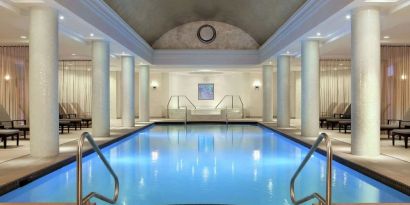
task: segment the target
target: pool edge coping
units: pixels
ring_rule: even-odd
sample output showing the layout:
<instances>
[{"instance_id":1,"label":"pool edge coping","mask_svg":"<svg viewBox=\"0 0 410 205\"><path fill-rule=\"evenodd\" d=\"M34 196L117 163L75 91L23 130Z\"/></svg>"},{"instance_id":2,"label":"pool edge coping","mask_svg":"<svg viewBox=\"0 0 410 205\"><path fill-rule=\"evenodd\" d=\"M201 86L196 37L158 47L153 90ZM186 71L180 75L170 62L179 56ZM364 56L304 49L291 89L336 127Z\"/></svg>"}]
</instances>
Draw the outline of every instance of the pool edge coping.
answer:
<instances>
[{"instance_id":1,"label":"pool edge coping","mask_svg":"<svg viewBox=\"0 0 410 205\"><path fill-rule=\"evenodd\" d=\"M73 155L40 169L20 178L19 178L0 186L0 196L4 195L28 184L67 165L76 161L76 155ZM340 156L336 153L334 153L334 160L339 163L352 169L366 176L400 192L407 195L410 195L410 186L400 182L387 176L351 161ZM229 124L251 124L258 125L281 135L284 137L310 149L312 145L308 142L306 142L280 130L269 126L257 121L239 121L235 122L229 122ZM124 139L142 130L155 125L176 124L181 124L181 122L167 122L163 121L161 122L153 122L143 126L135 130L105 142L104 142L97 146L102 149ZM83 157L87 156L95 152L90 148L83 152ZM211 123L224 124L224 122L210 121L200 122L190 123L188 124L205 123ZM326 151L319 147L318 148L317 152L324 156L326 155Z\"/></svg>"},{"instance_id":2,"label":"pool edge coping","mask_svg":"<svg viewBox=\"0 0 410 205\"><path fill-rule=\"evenodd\" d=\"M340 156L335 152L333 154L333 160L358 172L389 187L409 196L410 196L410 186L403 183L381 173L372 170L359 164L344 158ZM278 129L273 128L266 125L261 122L257 122L257 124L263 127L273 131L280 134L288 139L293 141L306 147L310 149L313 145L309 143L295 137ZM326 157L326 151L322 148L318 146L317 152Z\"/></svg>"},{"instance_id":3,"label":"pool edge coping","mask_svg":"<svg viewBox=\"0 0 410 205\"><path fill-rule=\"evenodd\" d=\"M40 169L30 173L22 177L16 179L5 184L0 187L0 197L6 194L24 186L34 181L55 171L71 163L76 161L76 154L74 154L54 163L52 163ZM156 124L154 122L149 124L145 125L134 130L130 132L115 138L105 141L98 145L99 148L102 149L109 146L130 136L142 130L150 127ZM83 157L85 157L96 152L90 147L83 151Z\"/></svg>"}]
</instances>

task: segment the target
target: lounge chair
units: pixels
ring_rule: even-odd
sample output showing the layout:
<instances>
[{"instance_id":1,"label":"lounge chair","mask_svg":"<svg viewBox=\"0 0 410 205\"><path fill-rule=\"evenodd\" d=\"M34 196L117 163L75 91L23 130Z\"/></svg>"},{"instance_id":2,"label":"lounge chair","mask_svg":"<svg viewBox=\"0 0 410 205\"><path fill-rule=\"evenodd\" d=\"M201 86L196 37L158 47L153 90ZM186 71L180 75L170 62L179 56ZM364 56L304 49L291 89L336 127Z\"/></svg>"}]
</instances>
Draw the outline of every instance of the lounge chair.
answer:
<instances>
[{"instance_id":1,"label":"lounge chair","mask_svg":"<svg viewBox=\"0 0 410 205\"><path fill-rule=\"evenodd\" d=\"M404 139L405 144L405 148L409 147L408 146L408 139L410 136L410 129L395 129L391 131L392 139L392 144L394 147L395 143L395 137L398 136L399 138L400 141L402 136Z\"/></svg>"},{"instance_id":2,"label":"lounge chair","mask_svg":"<svg viewBox=\"0 0 410 205\"><path fill-rule=\"evenodd\" d=\"M59 106L59 110L60 112L59 116L60 120L68 121L70 122L70 126L75 128L76 131L78 127L81 129L82 129L82 119L79 118L78 119L76 114L67 112L67 110L60 102Z\"/></svg>"},{"instance_id":3,"label":"lounge chair","mask_svg":"<svg viewBox=\"0 0 410 205\"><path fill-rule=\"evenodd\" d=\"M80 118L81 119L83 124L88 128L92 122L92 118L90 113L83 112L79 104L77 103L69 103L71 110L73 110L76 115L77 113L78 118Z\"/></svg>"},{"instance_id":4,"label":"lounge chair","mask_svg":"<svg viewBox=\"0 0 410 205\"><path fill-rule=\"evenodd\" d=\"M26 139L27 132L31 131L30 130L25 119L17 120L12 120L7 112L2 105L1 107L0 105L0 124L6 129L15 129L23 132L24 139Z\"/></svg>"},{"instance_id":5,"label":"lounge chair","mask_svg":"<svg viewBox=\"0 0 410 205\"><path fill-rule=\"evenodd\" d=\"M322 113L321 114L321 115L319 119L320 123L320 127L323 127L323 124L325 124L327 119L335 118L334 117L333 118L334 114L333 115L329 115L329 113L334 113L334 111L337 107L337 103L331 103L328 107L326 112Z\"/></svg>"},{"instance_id":6,"label":"lounge chair","mask_svg":"<svg viewBox=\"0 0 410 205\"><path fill-rule=\"evenodd\" d=\"M334 118L328 119L326 119L326 126L328 130L330 125L332 130L333 130L335 126L339 124L339 122L344 121L349 121L351 118L351 104L349 104L346 108L343 114L334 114Z\"/></svg>"},{"instance_id":7,"label":"lounge chair","mask_svg":"<svg viewBox=\"0 0 410 205\"><path fill-rule=\"evenodd\" d=\"M19 135L20 131L19 130L11 129L0 129L0 137L2 142L3 140L3 146L5 150L7 146L7 138L10 137L11 137L13 141L15 136L16 138L16 143L18 147L19 145Z\"/></svg>"}]
</instances>

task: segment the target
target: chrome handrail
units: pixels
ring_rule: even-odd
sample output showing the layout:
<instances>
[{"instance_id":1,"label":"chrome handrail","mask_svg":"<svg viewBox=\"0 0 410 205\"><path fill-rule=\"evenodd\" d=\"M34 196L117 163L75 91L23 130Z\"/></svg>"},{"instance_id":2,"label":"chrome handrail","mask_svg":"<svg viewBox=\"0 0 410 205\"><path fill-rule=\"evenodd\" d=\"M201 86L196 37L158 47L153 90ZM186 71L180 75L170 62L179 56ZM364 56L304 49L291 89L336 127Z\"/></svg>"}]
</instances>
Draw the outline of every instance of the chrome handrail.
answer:
<instances>
[{"instance_id":1,"label":"chrome handrail","mask_svg":"<svg viewBox=\"0 0 410 205\"><path fill-rule=\"evenodd\" d=\"M90 199L94 197L104 201L108 203L113 204L117 201L119 193L119 182L118 178L110 165L96 144L92 137L88 132L84 132L79 138L78 142L77 151L76 161L77 171L77 205L84 205L88 203ZM114 191L114 195L112 199L106 197L96 192L92 192L87 195L83 198L82 195L82 163L83 147L85 139L87 139L91 145L93 149L97 154L114 179L115 184Z\"/></svg>"},{"instance_id":2,"label":"chrome handrail","mask_svg":"<svg viewBox=\"0 0 410 205\"><path fill-rule=\"evenodd\" d=\"M296 205L301 204L315 198L318 200L320 205L331 205L332 199L332 165L333 153L332 149L331 140L329 136L325 133L321 133L313 145L293 176L290 183L290 195L292 202ZM295 197L294 184L297 177L318 147L324 138L326 145L327 168L326 173L326 200L318 193L313 193L299 200L296 200Z\"/></svg>"},{"instance_id":3,"label":"chrome handrail","mask_svg":"<svg viewBox=\"0 0 410 205\"><path fill-rule=\"evenodd\" d=\"M194 109L198 109L196 107L188 97L184 95L174 95L170 97L168 102L167 105L167 116L169 119L169 109L170 109L169 107L172 99L176 97L178 100L178 104L177 102L178 109L181 107L179 101L180 101L179 98L182 97L186 99L192 106Z\"/></svg>"},{"instance_id":4,"label":"chrome handrail","mask_svg":"<svg viewBox=\"0 0 410 205\"><path fill-rule=\"evenodd\" d=\"M243 102L241 98L241 96L238 96L241 103L242 113L242 118L244 118L244 106Z\"/></svg>"},{"instance_id":5,"label":"chrome handrail","mask_svg":"<svg viewBox=\"0 0 410 205\"><path fill-rule=\"evenodd\" d=\"M219 102L215 107L216 110L221 103L222 103L225 98L229 96L230 95L225 95Z\"/></svg>"}]
</instances>

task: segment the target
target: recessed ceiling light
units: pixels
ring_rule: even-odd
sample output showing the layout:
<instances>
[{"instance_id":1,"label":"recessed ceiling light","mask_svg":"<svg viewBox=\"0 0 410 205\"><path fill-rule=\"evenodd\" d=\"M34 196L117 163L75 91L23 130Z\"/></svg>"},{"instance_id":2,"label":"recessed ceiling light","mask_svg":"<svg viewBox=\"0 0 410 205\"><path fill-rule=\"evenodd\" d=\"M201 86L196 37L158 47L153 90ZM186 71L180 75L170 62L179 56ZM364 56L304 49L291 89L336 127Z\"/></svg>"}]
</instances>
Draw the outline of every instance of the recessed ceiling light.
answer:
<instances>
[{"instance_id":1,"label":"recessed ceiling light","mask_svg":"<svg viewBox=\"0 0 410 205\"><path fill-rule=\"evenodd\" d=\"M321 33L319 32L316 33L317 36L321 36Z\"/></svg>"},{"instance_id":2,"label":"recessed ceiling light","mask_svg":"<svg viewBox=\"0 0 410 205\"><path fill-rule=\"evenodd\" d=\"M62 15L60 15L59 18L60 20L64 20L66 18Z\"/></svg>"},{"instance_id":3,"label":"recessed ceiling light","mask_svg":"<svg viewBox=\"0 0 410 205\"><path fill-rule=\"evenodd\" d=\"M95 35L92 33L88 34L92 37Z\"/></svg>"},{"instance_id":4,"label":"recessed ceiling light","mask_svg":"<svg viewBox=\"0 0 410 205\"><path fill-rule=\"evenodd\" d=\"M351 18L351 14L350 16L349 14L344 17L348 20L352 19Z\"/></svg>"},{"instance_id":5,"label":"recessed ceiling light","mask_svg":"<svg viewBox=\"0 0 410 205\"><path fill-rule=\"evenodd\" d=\"M21 39L27 39L27 36L21 35L23 36L20 36Z\"/></svg>"},{"instance_id":6,"label":"recessed ceiling light","mask_svg":"<svg viewBox=\"0 0 410 205\"><path fill-rule=\"evenodd\" d=\"M385 36L382 38L387 39L391 38L389 37L391 36Z\"/></svg>"},{"instance_id":7,"label":"recessed ceiling light","mask_svg":"<svg viewBox=\"0 0 410 205\"><path fill-rule=\"evenodd\" d=\"M78 54L73 53L70 55L75 56Z\"/></svg>"}]
</instances>

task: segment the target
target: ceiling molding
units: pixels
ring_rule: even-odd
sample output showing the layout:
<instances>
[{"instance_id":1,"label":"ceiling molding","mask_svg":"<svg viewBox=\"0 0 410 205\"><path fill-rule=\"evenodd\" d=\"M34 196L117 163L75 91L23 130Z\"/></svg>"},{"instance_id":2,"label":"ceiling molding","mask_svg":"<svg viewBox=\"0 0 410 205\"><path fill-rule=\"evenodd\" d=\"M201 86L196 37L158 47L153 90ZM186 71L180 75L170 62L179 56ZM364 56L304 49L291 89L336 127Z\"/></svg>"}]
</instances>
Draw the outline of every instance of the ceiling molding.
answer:
<instances>
[{"instance_id":1,"label":"ceiling molding","mask_svg":"<svg viewBox=\"0 0 410 205\"><path fill-rule=\"evenodd\" d=\"M153 60L152 64L157 65L255 65L259 64L259 52L256 50L207 50L202 49L198 50L154 50Z\"/></svg>"},{"instance_id":2,"label":"ceiling molding","mask_svg":"<svg viewBox=\"0 0 410 205\"><path fill-rule=\"evenodd\" d=\"M149 44L140 36L126 23L107 5L102 0L82 1L76 1L56 0L59 4L63 6L87 22L92 25L105 34L141 58L149 62L151 62L153 50Z\"/></svg>"},{"instance_id":3,"label":"ceiling molding","mask_svg":"<svg viewBox=\"0 0 410 205\"><path fill-rule=\"evenodd\" d=\"M340 10L354 1L352 0L340 0L336 1L332 0L309 0L290 17L278 30L275 34L271 37L260 47L259 51L260 57L260 61L263 62L272 57L276 55L287 46L296 41L302 36Z\"/></svg>"}]
</instances>

